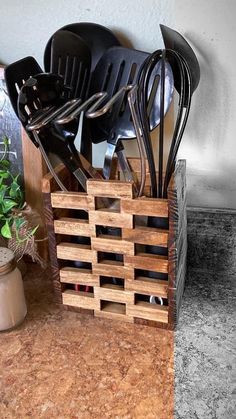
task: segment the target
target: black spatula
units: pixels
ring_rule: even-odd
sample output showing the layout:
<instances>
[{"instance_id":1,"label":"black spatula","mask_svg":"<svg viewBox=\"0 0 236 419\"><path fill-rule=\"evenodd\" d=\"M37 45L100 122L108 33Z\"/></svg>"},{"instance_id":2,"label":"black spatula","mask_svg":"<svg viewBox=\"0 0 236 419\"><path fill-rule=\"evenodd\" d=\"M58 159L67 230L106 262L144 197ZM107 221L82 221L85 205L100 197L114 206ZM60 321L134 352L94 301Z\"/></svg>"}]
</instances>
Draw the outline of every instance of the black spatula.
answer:
<instances>
[{"instance_id":1,"label":"black spatula","mask_svg":"<svg viewBox=\"0 0 236 419\"><path fill-rule=\"evenodd\" d=\"M102 90L107 91L110 98L114 96L117 92L125 86L135 83L145 60L149 55L148 53L121 47L113 47L106 51L95 68L91 82L90 93ZM91 128L93 142L98 143L107 139L108 145L104 165L104 176L109 179L111 169L112 159L118 142L122 139L129 139L135 137L135 131L127 101L127 97L124 92L119 98L110 112L103 116L97 119ZM158 85L156 93L152 99L152 105L149 111L149 129L151 130L159 124L160 120L160 110L159 87ZM173 93L173 77L171 69L168 63L166 65L166 74L165 83L166 87L165 104L164 108L166 112L171 102ZM160 63L157 63L149 79L149 85L148 94L150 94L156 77L160 79L161 73L161 68ZM155 173L152 173L152 189L156 191L156 178ZM153 158L149 153L147 157L149 161ZM96 123L98 127L96 130Z\"/></svg>"}]
</instances>

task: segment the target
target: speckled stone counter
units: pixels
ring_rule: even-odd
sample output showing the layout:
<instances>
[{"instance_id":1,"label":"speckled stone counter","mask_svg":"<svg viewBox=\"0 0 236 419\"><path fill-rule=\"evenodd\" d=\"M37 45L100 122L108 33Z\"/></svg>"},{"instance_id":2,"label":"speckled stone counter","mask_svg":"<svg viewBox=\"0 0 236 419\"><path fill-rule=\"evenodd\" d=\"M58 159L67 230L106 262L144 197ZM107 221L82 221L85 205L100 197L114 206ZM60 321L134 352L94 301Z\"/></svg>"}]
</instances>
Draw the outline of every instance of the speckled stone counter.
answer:
<instances>
[{"instance_id":1,"label":"speckled stone counter","mask_svg":"<svg viewBox=\"0 0 236 419\"><path fill-rule=\"evenodd\" d=\"M174 390L173 361L173 332L143 326L119 323L113 321L97 319L86 315L63 310L52 303L52 293L47 274L34 265L30 265L24 282L28 307L28 315L23 324L16 330L0 334L0 419L53 418L65 419L122 418L151 418L169 419L173 417L173 394Z\"/></svg>"},{"instance_id":2,"label":"speckled stone counter","mask_svg":"<svg viewBox=\"0 0 236 419\"><path fill-rule=\"evenodd\" d=\"M236 277L231 275L212 275L206 272L198 273L189 275L183 300L182 311L179 321L179 326L175 336L175 419L236 419L236 399L235 395L236 371L236 286Z\"/></svg>"}]
</instances>

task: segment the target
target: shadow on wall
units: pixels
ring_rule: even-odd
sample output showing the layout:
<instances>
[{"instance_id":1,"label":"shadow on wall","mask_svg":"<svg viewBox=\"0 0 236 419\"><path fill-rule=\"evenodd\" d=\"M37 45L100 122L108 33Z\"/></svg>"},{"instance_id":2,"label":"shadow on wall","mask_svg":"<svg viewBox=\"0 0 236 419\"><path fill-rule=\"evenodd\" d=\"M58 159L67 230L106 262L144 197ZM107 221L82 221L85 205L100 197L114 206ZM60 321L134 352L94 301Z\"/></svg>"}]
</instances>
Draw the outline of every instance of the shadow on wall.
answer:
<instances>
[{"instance_id":1,"label":"shadow on wall","mask_svg":"<svg viewBox=\"0 0 236 419\"><path fill-rule=\"evenodd\" d=\"M197 90L193 97L193 103L188 128L188 134L198 139L198 148L203 149L206 142L211 141L214 147L220 148L226 144L221 144L226 132L229 119L230 101L230 87L226 75L225 69L220 62L214 49L208 49L207 53L202 47L205 43L204 39L201 40L199 34L190 34L186 33L186 38L191 41L192 46L198 57L201 71L201 79Z\"/></svg>"},{"instance_id":2,"label":"shadow on wall","mask_svg":"<svg viewBox=\"0 0 236 419\"><path fill-rule=\"evenodd\" d=\"M199 206L199 203L205 202L201 206L215 208L221 208L236 209L236 167L231 163L227 162L222 159L222 168L220 167L213 171L205 170L189 169L187 176L187 198L191 206Z\"/></svg>"}]
</instances>

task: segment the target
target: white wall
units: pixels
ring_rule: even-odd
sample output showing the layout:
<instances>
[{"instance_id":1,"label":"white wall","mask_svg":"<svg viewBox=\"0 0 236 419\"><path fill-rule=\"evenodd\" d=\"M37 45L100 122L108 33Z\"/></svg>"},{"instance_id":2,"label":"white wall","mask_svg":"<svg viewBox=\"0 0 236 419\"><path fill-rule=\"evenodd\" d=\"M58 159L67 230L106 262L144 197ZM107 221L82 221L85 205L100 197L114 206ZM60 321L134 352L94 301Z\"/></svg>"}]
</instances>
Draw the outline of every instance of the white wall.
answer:
<instances>
[{"instance_id":1,"label":"white wall","mask_svg":"<svg viewBox=\"0 0 236 419\"><path fill-rule=\"evenodd\" d=\"M106 26L113 30L123 39L128 39L136 49L151 51L163 46L159 29L159 22L176 28L185 36L195 49L201 65L201 83L193 98L193 104L179 156L187 159L188 175L188 205L232 208L236 208L236 168L235 113L236 105L235 78L236 58L235 49L236 31L235 18L236 0L116 0L46 0L22 0L18 2L14 0L9 0L1 5L0 26L0 63L7 64L28 55L33 55L42 65L43 51L48 39L54 31L66 24L78 21L92 21ZM96 164L101 161L104 154L104 147L100 146L96 151ZM171 124L171 114L166 128L169 133ZM134 143L128 147L133 154Z\"/></svg>"},{"instance_id":2,"label":"white wall","mask_svg":"<svg viewBox=\"0 0 236 419\"><path fill-rule=\"evenodd\" d=\"M0 21L0 62L7 64L28 55L32 55L42 64L43 52L47 41L54 31L67 24L77 22L94 22L108 27L123 38L127 39L138 49L142 49L145 51L152 51L160 47L161 42L161 37L159 27L159 23L165 23L171 25L173 17L172 13L174 0L102 0L23 0L19 1L13 0L9 0L1 2Z\"/></svg>"},{"instance_id":3,"label":"white wall","mask_svg":"<svg viewBox=\"0 0 236 419\"><path fill-rule=\"evenodd\" d=\"M187 179L188 189L188 204L196 206L231 208L236 208L236 94L235 83L236 55L235 51L236 31L235 19L236 13L236 0L175 0L175 26L193 46L199 60L201 68L201 79L200 84L194 96L189 121L180 151L179 156L187 159L188 175Z\"/></svg>"}]
</instances>

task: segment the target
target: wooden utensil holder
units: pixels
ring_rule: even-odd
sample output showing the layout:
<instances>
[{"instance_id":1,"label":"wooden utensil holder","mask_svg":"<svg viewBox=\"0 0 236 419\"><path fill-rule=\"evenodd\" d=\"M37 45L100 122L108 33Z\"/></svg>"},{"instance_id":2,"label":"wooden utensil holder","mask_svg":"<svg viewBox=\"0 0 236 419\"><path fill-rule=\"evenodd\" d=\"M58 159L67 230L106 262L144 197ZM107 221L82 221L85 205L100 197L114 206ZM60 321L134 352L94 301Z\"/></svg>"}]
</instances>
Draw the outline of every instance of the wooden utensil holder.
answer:
<instances>
[{"instance_id":1,"label":"wooden utensil holder","mask_svg":"<svg viewBox=\"0 0 236 419\"><path fill-rule=\"evenodd\" d=\"M186 165L184 160L179 160L169 186L167 199L155 199L146 197L134 198L132 183L119 181L117 171L115 180L104 180L90 179L87 183L87 192L59 192L54 180L50 174L46 175L43 180L43 192L53 284L57 303L62 303L66 308L88 312L98 317L148 325L173 330L177 323L184 286L186 270L187 235L186 200L186 190L185 179ZM64 166L60 165L57 169L58 176L67 183L69 190L73 190L74 181L69 175ZM143 223L147 216L155 217L161 228L146 227ZM149 303L150 295L162 298L164 305ZM102 233L104 226L111 227L108 232L115 228L117 235ZM78 210L86 211L89 216L85 219L77 216ZM75 243L76 237L85 237L86 244ZM71 266L78 262L87 262L86 268ZM116 208L100 207L115 200ZM80 291L75 290L75 286L80 286Z\"/></svg>"}]
</instances>

